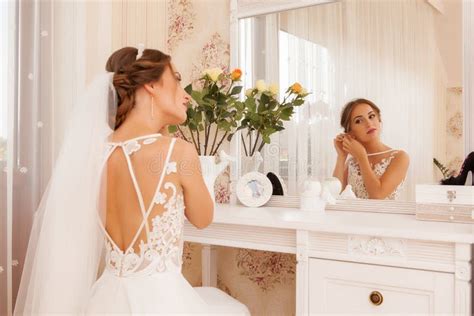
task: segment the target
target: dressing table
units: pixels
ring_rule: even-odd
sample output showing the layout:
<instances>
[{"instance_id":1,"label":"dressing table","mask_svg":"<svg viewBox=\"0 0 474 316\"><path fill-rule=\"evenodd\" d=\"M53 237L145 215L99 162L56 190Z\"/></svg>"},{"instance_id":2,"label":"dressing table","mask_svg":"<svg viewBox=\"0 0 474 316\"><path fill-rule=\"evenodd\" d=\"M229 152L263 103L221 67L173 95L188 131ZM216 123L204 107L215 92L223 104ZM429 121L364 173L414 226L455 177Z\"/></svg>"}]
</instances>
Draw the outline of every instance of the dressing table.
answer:
<instances>
[{"instance_id":1,"label":"dressing table","mask_svg":"<svg viewBox=\"0 0 474 316\"><path fill-rule=\"evenodd\" d=\"M414 215L374 213L348 210L347 206L340 212L336 206L322 214L291 208L266 207L248 208L240 205L217 204L213 223L205 230L198 230L189 223L185 225L185 241L204 244L202 260L203 286L216 286L217 275L215 246L225 246L296 254L297 263L296 278L296 315L337 312L354 313L421 313L425 314L442 313L464 315L472 315L472 265L474 238L474 225L418 221Z\"/></svg>"},{"instance_id":2,"label":"dressing table","mask_svg":"<svg viewBox=\"0 0 474 316\"><path fill-rule=\"evenodd\" d=\"M373 93L384 106L385 140L410 152L410 202L354 201L348 204L339 200L322 214L274 204L251 209L237 203L216 205L213 223L203 231L185 223L185 241L203 243L202 264L203 285L217 286L217 246L241 248L295 254L297 262L296 273L296 315L323 313L362 313L366 314L401 313L473 315L473 282L474 224L422 221L415 218L414 188L416 184L433 183L440 179L431 164L438 145L445 153L454 151L449 145L463 143L465 153L474 150L472 127L474 96L472 92L473 61L474 5L469 1L464 1L456 21L462 20L456 32L463 34L458 46L461 67L455 84L460 86L464 119L464 139L455 139L443 134L445 121L419 120L420 113L439 113L438 92L452 92L447 84L434 87L409 89L420 81L410 81L412 69L401 64L387 70L385 62L375 67L377 60L392 61L393 57L368 53L371 68L362 62L365 50L353 43L378 43L381 49L375 51L401 52L396 58L418 58L420 66L427 56L420 56L427 35L422 31L419 41L409 42L405 48L389 40L402 35L392 28L382 43L377 35L388 30L385 24L378 30L362 25L353 29L350 18L354 12L369 12L365 21L376 11L362 10L363 1L312 0L299 1L281 0L230 0L230 49L231 67L241 67L245 73L244 88L252 87L256 79L279 82L282 89L297 80L314 92L313 111L304 112L287 127L283 134L272 136L272 145L264 152L263 173L272 172L285 176L290 194L298 194L299 176L326 176L331 165L332 136L338 134L324 123L339 118L333 106L341 106L348 98ZM426 0L419 3L427 13L424 24L419 21L410 27L425 27L432 31L431 17L450 17L449 2ZM242 175L239 159L243 156L238 134L231 142L231 155L237 158L237 164L231 170L231 183L236 183ZM432 78L431 65L416 70L419 78ZM361 34L350 42L340 40L356 35L338 27L347 22L347 30L355 30ZM418 136L407 135L407 116L417 119L411 126ZM307 56L295 48L297 42L311 51ZM305 71L314 68L318 76L313 82ZM373 5L388 5L388 2L369 2ZM449 64L445 70L455 69L454 64ZM432 125L441 136L433 135ZM336 20L348 13L347 20ZM423 144L415 143L416 138L424 140ZM396 16L395 11L390 11L390 19ZM377 81L389 83L378 87ZM404 89L391 91L395 85ZM427 101L419 98L422 91ZM374 84L368 79L379 78ZM399 115L404 111L411 114Z\"/></svg>"}]
</instances>

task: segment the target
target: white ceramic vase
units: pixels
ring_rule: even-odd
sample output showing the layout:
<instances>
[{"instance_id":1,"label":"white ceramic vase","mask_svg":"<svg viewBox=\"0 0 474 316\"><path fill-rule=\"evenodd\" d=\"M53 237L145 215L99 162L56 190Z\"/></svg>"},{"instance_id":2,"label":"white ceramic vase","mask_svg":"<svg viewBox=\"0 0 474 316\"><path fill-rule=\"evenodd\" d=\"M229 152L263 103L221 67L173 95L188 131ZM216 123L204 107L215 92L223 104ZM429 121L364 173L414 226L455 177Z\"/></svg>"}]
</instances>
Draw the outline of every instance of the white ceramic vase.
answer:
<instances>
[{"instance_id":1,"label":"white ceramic vase","mask_svg":"<svg viewBox=\"0 0 474 316\"><path fill-rule=\"evenodd\" d=\"M216 163L216 156L199 156L200 160L203 177L209 192L214 203L215 203L215 198L214 185L216 179L222 171L226 168L232 158L229 156L222 150L219 155L220 159L220 163Z\"/></svg>"}]
</instances>

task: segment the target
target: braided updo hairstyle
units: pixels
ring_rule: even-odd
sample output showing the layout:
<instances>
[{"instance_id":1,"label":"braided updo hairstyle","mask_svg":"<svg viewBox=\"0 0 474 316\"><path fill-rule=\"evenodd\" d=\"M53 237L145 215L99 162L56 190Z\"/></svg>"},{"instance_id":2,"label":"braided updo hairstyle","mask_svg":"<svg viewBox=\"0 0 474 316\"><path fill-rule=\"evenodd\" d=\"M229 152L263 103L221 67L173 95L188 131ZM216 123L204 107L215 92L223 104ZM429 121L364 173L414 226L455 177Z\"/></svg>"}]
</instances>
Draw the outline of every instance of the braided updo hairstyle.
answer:
<instances>
[{"instance_id":1,"label":"braided updo hairstyle","mask_svg":"<svg viewBox=\"0 0 474 316\"><path fill-rule=\"evenodd\" d=\"M170 66L171 57L158 50L150 49L145 49L141 57L137 60L138 49L134 47L124 47L114 52L109 58L106 64L106 70L109 72L114 72L113 83L117 93L118 103L118 107L116 113L115 124L114 129L116 130L124 121L129 113L135 105L135 91L143 85L160 79L166 68Z\"/></svg>"}]
</instances>

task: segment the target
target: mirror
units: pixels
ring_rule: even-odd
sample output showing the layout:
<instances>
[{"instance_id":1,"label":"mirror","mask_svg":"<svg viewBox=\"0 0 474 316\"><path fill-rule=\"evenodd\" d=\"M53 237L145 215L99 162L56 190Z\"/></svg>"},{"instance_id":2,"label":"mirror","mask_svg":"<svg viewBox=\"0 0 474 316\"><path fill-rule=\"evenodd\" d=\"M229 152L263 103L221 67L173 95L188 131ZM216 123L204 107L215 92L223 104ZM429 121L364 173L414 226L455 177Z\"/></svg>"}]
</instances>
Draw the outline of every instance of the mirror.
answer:
<instances>
[{"instance_id":1,"label":"mirror","mask_svg":"<svg viewBox=\"0 0 474 316\"><path fill-rule=\"evenodd\" d=\"M249 157L241 150L241 174L250 171L271 172L283 179L288 195L299 195L306 180L316 179L321 181L332 176L337 156L333 141L334 137L343 131L339 124L342 107L350 100L364 98L372 101L381 109L381 142L392 148L404 150L410 156L410 163L399 200L415 200L415 184L438 183L443 176L433 162L434 158L451 170L459 170L465 156L463 135L462 34L462 1L394 0L384 1L349 0L328 2L296 9L284 10L275 6L274 13L255 15L238 19L238 54L237 65L242 69L244 90L255 86L257 80L278 84L280 99L284 96L286 88L298 81L310 94L303 105L296 107L290 121L285 122L285 130L271 134L271 143L264 146L260 152L262 157Z\"/></svg>"}]
</instances>

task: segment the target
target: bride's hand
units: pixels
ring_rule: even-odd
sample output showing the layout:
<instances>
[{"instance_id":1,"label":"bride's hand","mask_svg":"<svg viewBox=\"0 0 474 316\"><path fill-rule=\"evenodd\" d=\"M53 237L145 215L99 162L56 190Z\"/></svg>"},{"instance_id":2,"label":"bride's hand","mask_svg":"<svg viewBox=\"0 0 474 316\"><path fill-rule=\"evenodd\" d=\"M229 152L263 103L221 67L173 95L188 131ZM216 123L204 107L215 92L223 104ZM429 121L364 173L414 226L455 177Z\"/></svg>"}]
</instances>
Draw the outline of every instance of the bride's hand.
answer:
<instances>
[{"instance_id":1,"label":"bride's hand","mask_svg":"<svg viewBox=\"0 0 474 316\"><path fill-rule=\"evenodd\" d=\"M365 148L361 143L351 136L347 134L346 135L343 140L342 143L343 150L350 154L358 161L360 161L363 157L367 156L367 153Z\"/></svg>"},{"instance_id":2,"label":"bride's hand","mask_svg":"<svg viewBox=\"0 0 474 316\"><path fill-rule=\"evenodd\" d=\"M347 157L348 153L343 149L343 142L344 136L347 134L341 133L336 136L333 141L334 142L334 146L337 152L337 155L340 157Z\"/></svg>"}]
</instances>

